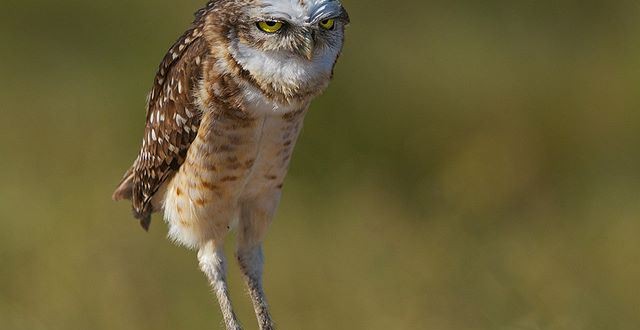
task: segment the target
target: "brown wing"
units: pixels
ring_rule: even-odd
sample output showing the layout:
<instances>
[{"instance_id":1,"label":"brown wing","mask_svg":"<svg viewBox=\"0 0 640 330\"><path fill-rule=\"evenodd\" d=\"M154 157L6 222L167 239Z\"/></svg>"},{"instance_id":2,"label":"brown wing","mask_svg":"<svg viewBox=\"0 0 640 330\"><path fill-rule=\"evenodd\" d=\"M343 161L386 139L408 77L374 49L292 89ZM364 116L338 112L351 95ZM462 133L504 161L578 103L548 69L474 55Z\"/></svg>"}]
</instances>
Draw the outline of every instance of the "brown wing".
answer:
<instances>
[{"instance_id":1,"label":"brown wing","mask_svg":"<svg viewBox=\"0 0 640 330\"><path fill-rule=\"evenodd\" d=\"M178 39L165 56L156 75L153 88L148 96L147 105L146 124L140 154L112 197L117 200L126 198L132 200L134 216L139 219L143 228L148 229L152 210L151 200L163 183L175 173L184 161L189 147L196 136L200 121L201 114L194 103L195 94L201 75L201 64L208 53L205 40L202 36L202 15L197 13L196 20L190 29Z\"/></svg>"}]
</instances>

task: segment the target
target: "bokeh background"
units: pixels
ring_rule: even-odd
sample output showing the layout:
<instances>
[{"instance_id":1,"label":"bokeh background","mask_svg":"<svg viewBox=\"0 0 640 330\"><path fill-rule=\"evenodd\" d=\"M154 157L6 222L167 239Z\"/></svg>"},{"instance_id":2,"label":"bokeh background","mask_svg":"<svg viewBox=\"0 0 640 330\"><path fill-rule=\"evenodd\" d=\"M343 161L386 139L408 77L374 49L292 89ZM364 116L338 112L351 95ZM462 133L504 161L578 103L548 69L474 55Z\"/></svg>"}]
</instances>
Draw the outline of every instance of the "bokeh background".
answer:
<instances>
[{"instance_id":1,"label":"bokeh background","mask_svg":"<svg viewBox=\"0 0 640 330\"><path fill-rule=\"evenodd\" d=\"M284 198L266 244L266 288L279 329L452 329L640 329L640 6L637 1L344 0L352 18L346 46L330 90L313 104L286 183ZM0 328L10 330L71 329L214 329L221 324L218 307L196 263L195 254L165 240L166 226L157 216L149 234L144 233L130 215L129 204L110 201L111 192L137 153L143 125L145 97L162 54L187 26L204 0L25 1L3 0L0 4L0 299ZM230 280L234 303L247 329L255 329L254 317L238 271L232 261ZM233 238L226 252L232 258Z\"/></svg>"}]
</instances>

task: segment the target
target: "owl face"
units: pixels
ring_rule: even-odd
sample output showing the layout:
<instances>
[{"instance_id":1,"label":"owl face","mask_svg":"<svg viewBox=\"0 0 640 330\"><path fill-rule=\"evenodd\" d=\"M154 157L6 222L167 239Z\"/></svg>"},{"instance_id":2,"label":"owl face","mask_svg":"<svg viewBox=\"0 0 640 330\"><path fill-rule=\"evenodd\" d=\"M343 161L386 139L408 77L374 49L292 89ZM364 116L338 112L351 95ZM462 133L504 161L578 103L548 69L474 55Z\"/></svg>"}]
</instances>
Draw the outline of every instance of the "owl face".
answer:
<instances>
[{"instance_id":1,"label":"owl face","mask_svg":"<svg viewBox=\"0 0 640 330\"><path fill-rule=\"evenodd\" d=\"M349 21L348 14L337 0L255 0L252 6L246 6L242 16L238 18L230 35L230 52L237 62L256 79L288 99L303 95L316 95L326 88L332 74L333 67L341 51L344 38L344 29Z\"/></svg>"},{"instance_id":2,"label":"owl face","mask_svg":"<svg viewBox=\"0 0 640 330\"><path fill-rule=\"evenodd\" d=\"M310 61L316 56L322 56L327 50L340 49L343 37L344 27L348 22L348 16L338 1L328 0L303 1L299 0L263 0L259 6L249 12L249 28L244 30L242 35L249 46L265 51L281 51L290 55L303 57Z\"/></svg>"}]
</instances>

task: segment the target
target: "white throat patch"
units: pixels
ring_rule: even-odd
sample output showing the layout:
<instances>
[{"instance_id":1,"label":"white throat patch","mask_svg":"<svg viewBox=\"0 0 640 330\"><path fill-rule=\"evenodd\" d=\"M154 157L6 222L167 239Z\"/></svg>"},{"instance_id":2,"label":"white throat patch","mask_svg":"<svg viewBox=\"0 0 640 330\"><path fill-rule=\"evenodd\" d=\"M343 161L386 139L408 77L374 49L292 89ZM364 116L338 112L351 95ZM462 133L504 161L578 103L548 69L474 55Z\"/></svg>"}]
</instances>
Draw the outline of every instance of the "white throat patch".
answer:
<instances>
[{"instance_id":1,"label":"white throat patch","mask_svg":"<svg viewBox=\"0 0 640 330\"><path fill-rule=\"evenodd\" d=\"M269 86L281 94L292 97L300 93L308 94L310 88L324 89L328 84L334 64L339 52L339 48L332 49L326 48L321 51L319 49L312 60L308 60L295 55L281 51L265 52L237 42L232 45L231 54L241 67L246 70L258 81ZM250 102L269 103L272 111L290 111L292 106L296 110L300 108L301 104L275 104L271 101L265 102L261 99L266 97L256 88L252 86L247 86L246 92ZM318 89L318 93L323 91Z\"/></svg>"}]
</instances>

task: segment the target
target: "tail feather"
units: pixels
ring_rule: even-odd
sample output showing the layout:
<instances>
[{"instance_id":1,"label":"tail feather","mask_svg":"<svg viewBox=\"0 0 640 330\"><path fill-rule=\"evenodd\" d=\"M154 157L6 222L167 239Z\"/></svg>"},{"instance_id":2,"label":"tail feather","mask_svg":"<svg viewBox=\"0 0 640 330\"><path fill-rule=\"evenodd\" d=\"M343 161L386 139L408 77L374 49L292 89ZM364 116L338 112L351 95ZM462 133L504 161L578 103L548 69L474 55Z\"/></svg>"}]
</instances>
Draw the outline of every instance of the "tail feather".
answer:
<instances>
[{"instance_id":1,"label":"tail feather","mask_svg":"<svg viewBox=\"0 0 640 330\"><path fill-rule=\"evenodd\" d=\"M112 195L112 199L115 201L119 201L127 199L133 201L133 167L127 171L122 180ZM148 231L150 226L151 218L151 212L146 212L142 213L134 208L133 213L134 217L138 219L142 228L146 231Z\"/></svg>"},{"instance_id":2,"label":"tail feather","mask_svg":"<svg viewBox=\"0 0 640 330\"><path fill-rule=\"evenodd\" d=\"M141 227L146 231L148 232L149 230L151 220L151 216L150 214L144 216L139 219Z\"/></svg>"},{"instance_id":3,"label":"tail feather","mask_svg":"<svg viewBox=\"0 0 640 330\"><path fill-rule=\"evenodd\" d=\"M123 179L114 192L111 198L115 201L120 201L126 199L132 200L133 190L133 174L131 169L125 175Z\"/></svg>"}]
</instances>

